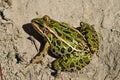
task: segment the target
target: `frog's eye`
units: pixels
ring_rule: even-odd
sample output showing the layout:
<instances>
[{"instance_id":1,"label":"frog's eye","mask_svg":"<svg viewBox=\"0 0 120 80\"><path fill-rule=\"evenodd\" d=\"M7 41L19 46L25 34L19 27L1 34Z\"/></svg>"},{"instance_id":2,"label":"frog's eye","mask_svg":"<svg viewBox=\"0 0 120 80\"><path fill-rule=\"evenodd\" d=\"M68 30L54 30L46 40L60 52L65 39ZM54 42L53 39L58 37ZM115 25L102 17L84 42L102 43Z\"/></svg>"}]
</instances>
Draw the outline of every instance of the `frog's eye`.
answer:
<instances>
[{"instance_id":1,"label":"frog's eye","mask_svg":"<svg viewBox=\"0 0 120 80\"><path fill-rule=\"evenodd\" d=\"M48 21L50 21L50 17L46 15L43 17L43 20Z\"/></svg>"}]
</instances>

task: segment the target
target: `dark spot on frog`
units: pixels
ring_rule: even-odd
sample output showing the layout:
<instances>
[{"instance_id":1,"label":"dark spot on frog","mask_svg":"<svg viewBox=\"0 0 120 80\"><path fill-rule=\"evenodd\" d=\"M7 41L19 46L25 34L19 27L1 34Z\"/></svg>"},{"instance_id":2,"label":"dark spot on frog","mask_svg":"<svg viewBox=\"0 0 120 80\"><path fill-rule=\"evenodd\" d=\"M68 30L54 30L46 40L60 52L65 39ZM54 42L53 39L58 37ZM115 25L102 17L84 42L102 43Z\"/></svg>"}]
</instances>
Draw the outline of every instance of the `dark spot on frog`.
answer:
<instances>
[{"instance_id":1,"label":"dark spot on frog","mask_svg":"<svg viewBox=\"0 0 120 80\"><path fill-rule=\"evenodd\" d=\"M66 39L72 42L72 39L68 36L66 36Z\"/></svg>"},{"instance_id":2,"label":"dark spot on frog","mask_svg":"<svg viewBox=\"0 0 120 80\"><path fill-rule=\"evenodd\" d=\"M53 45L56 46L56 42L53 42Z\"/></svg>"},{"instance_id":3,"label":"dark spot on frog","mask_svg":"<svg viewBox=\"0 0 120 80\"><path fill-rule=\"evenodd\" d=\"M80 59L79 62L82 63L83 63L82 59Z\"/></svg>"},{"instance_id":4,"label":"dark spot on frog","mask_svg":"<svg viewBox=\"0 0 120 80\"><path fill-rule=\"evenodd\" d=\"M65 52L65 48L61 48L61 53L64 53Z\"/></svg>"},{"instance_id":5,"label":"dark spot on frog","mask_svg":"<svg viewBox=\"0 0 120 80\"><path fill-rule=\"evenodd\" d=\"M70 54L66 54L66 57L69 58L70 56Z\"/></svg>"},{"instance_id":6,"label":"dark spot on frog","mask_svg":"<svg viewBox=\"0 0 120 80\"><path fill-rule=\"evenodd\" d=\"M85 52L85 55L89 54L87 53L89 52Z\"/></svg>"},{"instance_id":7,"label":"dark spot on frog","mask_svg":"<svg viewBox=\"0 0 120 80\"><path fill-rule=\"evenodd\" d=\"M72 68L71 68L70 72L71 70L72 72L76 70Z\"/></svg>"},{"instance_id":8,"label":"dark spot on frog","mask_svg":"<svg viewBox=\"0 0 120 80\"><path fill-rule=\"evenodd\" d=\"M95 42L95 39L92 38L91 41Z\"/></svg>"},{"instance_id":9,"label":"dark spot on frog","mask_svg":"<svg viewBox=\"0 0 120 80\"><path fill-rule=\"evenodd\" d=\"M57 40L57 45L60 46L61 44L60 40Z\"/></svg>"},{"instance_id":10,"label":"dark spot on frog","mask_svg":"<svg viewBox=\"0 0 120 80\"><path fill-rule=\"evenodd\" d=\"M70 65L70 67L75 67L75 64L72 62Z\"/></svg>"},{"instance_id":11,"label":"dark spot on frog","mask_svg":"<svg viewBox=\"0 0 120 80\"><path fill-rule=\"evenodd\" d=\"M68 28L67 30L64 30L62 31L68 34L72 33L69 31L68 32Z\"/></svg>"},{"instance_id":12,"label":"dark spot on frog","mask_svg":"<svg viewBox=\"0 0 120 80\"><path fill-rule=\"evenodd\" d=\"M66 58L65 60L66 64L68 60Z\"/></svg>"},{"instance_id":13,"label":"dark spot on frog","mask_svg":"<svg viewBox=\"0 0 120 80\"><path fill-rule=\"evenodd\" d=\"M81 70L81 68L79 66L75 67L79 70Z\"/></svg>"},{"instance_id":14,"label":"dark spot on frog","mask_svg":"<svg viewBox=\"0 0 120 80\"><path fill-rule=\"evenodd\" d=\"M78 61L77 63L76 61L76 65L79 65Z\"/></svg>"},{"instance_id":15,"label":"dark spot on frog","mask_svg":"<svg viewBox=\"0 0 120 80\"><path fill-rule=\"evenodd\" d=\"M56 46L59 52L60 48L59 46L58 46Z\"/></svg>"},{"instance_id":16,"label":"dark spot on frog","mask_svg":"<svg viewBox=\"0 0 120 80\"><path fill-rule=\"evenodd\" d=\"M59 36L63 36L62 35L55 27L55 30Z\"/></svg>"},{"instance_id":17,"label":"dark spot on frog","mask_svg":"<svg viewBox=\"0 0 120 80\"><path fill-rule=\"evenodd\" d=\"M85 35L89 32L86 31L83 31L82 34Z\"/></svg>"},{"instance_id":18,"label":"dark spot on frog","mask_svg":"<svg viewBox=\"0 0 120 80\"><path fill-rule=\"evenodd\" d=\"M86 40L90 39L90 37L86 36L85 37Z\"/></svg>"},{"instance_id":19,"label":"dark spot on frog","mask_svg":"<svg viewBox=\"0 0 120 80\"><path fill-rule=\"evenodd\" d=\"M72 48L70 46L68 49L68 52L71 52L72 50Z\"/></svg>"},{"instance_id":20,"label":"dark spot on frog","mask_svg":"<svg viewBox=\"0 0 120 80\"><path fill-rule=\"evenodd\" d=\"M55 52L55 49L53 47L52 52Z\"/></svg>"},{"instance_id":21,"label":"dark spot on frog","mask_svg":"<svg viewBox=\"0 0 120 80\"><path fill-rule=\"evenodd\" d=\"M96 38L95 35L92 35L92 38ZM96 34L96 36L97 36L97 35Z\"/></svg>"},{"instance_id":22,"label":"dark spot on frog","mask_svg":"<svg viewBox=\"0 0 120 80\"><path fill-rule=\"evenodd\" d=\"M84 66L85 65L81 65L82 69Z\"/></svg>"}]
</instances>

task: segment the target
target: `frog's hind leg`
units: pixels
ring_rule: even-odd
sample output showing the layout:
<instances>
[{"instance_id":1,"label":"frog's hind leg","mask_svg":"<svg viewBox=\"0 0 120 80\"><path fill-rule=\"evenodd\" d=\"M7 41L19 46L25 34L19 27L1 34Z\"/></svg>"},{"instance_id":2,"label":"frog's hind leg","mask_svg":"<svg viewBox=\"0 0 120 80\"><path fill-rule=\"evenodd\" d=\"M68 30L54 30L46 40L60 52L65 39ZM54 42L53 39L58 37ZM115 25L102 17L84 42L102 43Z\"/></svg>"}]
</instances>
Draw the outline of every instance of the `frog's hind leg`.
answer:
<instances>
[{"instance_id":1,"label":"frog's hind leg","mask_svg":"<svg viewBox=\"0 0 120 80\"><path fill-rule=\"evenodd\" d=\"M65 55L61 57L56 60L52 63L52 67L56 72L54 74L55 80L56 80L57 78L58 80L61 75L61 71L73 72L81 70L82 68L89 64L91 60L91 56L89 55L84 56L82 55L70 57L70 56Z\"/></svg>"},{"instance_id":2,"label":"frog's hind leg","mask_svg":"<svg viewBox=\"0 0 120 80\"><path fill-rule=\"evenodd\" d=\"M46 42L43 50L38 53L35 57L34 56L32 60L31 58L31 61L25 66L27 67L32 64L36 63L40 63L40 62L47 53L49 47L49 43L47 42Z\"/></svg>"},{"instance_id":3,"label":"frog's hind leg","mask_svg":"<svg viewBox=\"0 0 120 80\"><path fill-rule=\"evenodd\" d=\"M72 72L80 70L85 66L90 63L91 59L91 56L89 55L84 56L82 55L77 56L69 57L65 55L66 56L62 56L64 57L59 58L53 62L53 69L55 69L57 71L62 70L60 71L65 71Z\"/></svg>"},{"instance_id":4,"label":"frog's hind leg","mask_svg":"<svg viewBox=\"0 0 120 80\"><path fill-rule=\"evenodd\" d=\"M95 25L91 25L87 23L81 22L80 23L80 27L75 28L82 33L85 38L87 42L89 47L90 47L91 52L93 53L98 50L99 46L99 39L97 33L94 28L93 26Z\"/></svg>"}]
</instances>

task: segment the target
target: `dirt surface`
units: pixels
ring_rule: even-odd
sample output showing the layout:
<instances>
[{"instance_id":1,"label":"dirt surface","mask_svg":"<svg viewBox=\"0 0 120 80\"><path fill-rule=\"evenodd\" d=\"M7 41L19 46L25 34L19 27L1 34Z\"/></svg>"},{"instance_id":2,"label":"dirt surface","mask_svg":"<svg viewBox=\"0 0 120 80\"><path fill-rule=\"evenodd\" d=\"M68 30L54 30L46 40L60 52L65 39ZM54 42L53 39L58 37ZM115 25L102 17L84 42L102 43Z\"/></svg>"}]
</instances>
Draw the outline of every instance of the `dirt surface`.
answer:
<instances>
[{"instance_id":1,"label":"dirt surface","mask_svg":"<svg viewBox=\"0 0 120 80\"><path fill-rule=\"evenodd\" d=\"M32 28L30 23L31 19L38 17L41 17L45 15L49 15L52 18L59 21L66 22L75 27L78 27L80 21L89 22L87 23L94 24L94 26L96 30L99 35L100 41L100 47L98 51L93 57L93 59L90 64L78 72L62 72L60 76L61 77L56 78L56 80L120 80L120 0L0 0L0 62L2 73L2 80L54 80L54 76L51 74L55 71L48 67L48 63L52 62L55 59L48 55L43 59L43 60L42 64L35 64L28 66L30 67L25 68L25 62L30 61L37 53L38 52L36 48L40 48L40 46L42 42L40 43L41 38ZM37 44L36 46L34 44L31 40L31 36L32 36ZM38 35L39 37L35 36Z\"/></svg>"}]
</instances>

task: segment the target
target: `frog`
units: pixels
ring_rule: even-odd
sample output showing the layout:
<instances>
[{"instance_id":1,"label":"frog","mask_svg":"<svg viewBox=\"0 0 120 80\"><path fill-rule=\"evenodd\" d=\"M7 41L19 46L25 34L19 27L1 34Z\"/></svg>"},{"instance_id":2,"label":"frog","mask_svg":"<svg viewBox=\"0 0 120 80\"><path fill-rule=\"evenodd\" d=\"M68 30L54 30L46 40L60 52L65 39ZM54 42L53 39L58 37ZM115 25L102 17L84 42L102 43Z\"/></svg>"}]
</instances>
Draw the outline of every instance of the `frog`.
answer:
<instances>
[{"instance_id":1,"label":"frog","mask_svg":"<svg viewBox=\"0 0 120 80\"><path fill-rule=\"evenodd\" d=\"M94 28L94 25L90 25L90 24L84 22L80 22L80 26L76 28L67 23L63 22L60 22L50 18L48 15L45 15L41 18L35 18L31 20L31 23L34 29L42 36L43 36L44 40L45 40L45 44L43 50L36 55L32 60L31 58L30 64L38 63L43 60L44 56L48 54L48 51L50 51L52 55L54 55L56 59L52 62L52 69L56 70L57 71L66 71L71 72L78 71L85 67L85 66L89 64L92 59L92 57L94 54L94 53L98 51L99 47L99 40L98 35Z\"/></svg>"}]
</instances>

